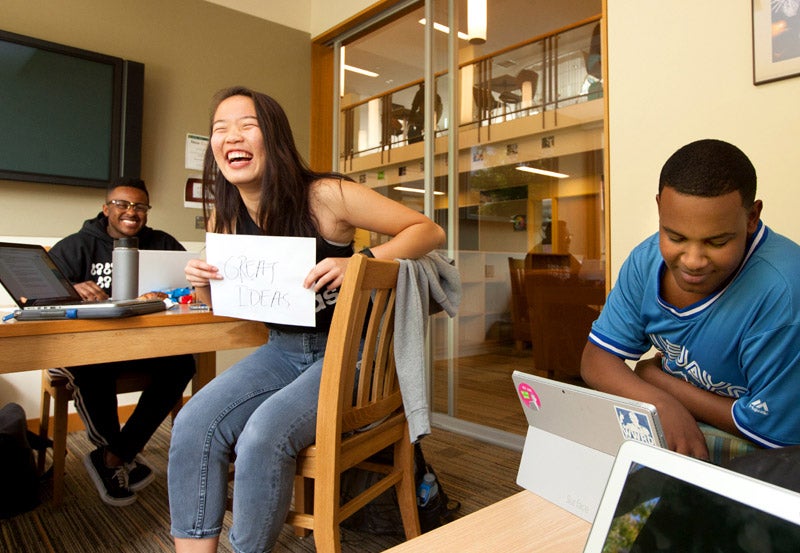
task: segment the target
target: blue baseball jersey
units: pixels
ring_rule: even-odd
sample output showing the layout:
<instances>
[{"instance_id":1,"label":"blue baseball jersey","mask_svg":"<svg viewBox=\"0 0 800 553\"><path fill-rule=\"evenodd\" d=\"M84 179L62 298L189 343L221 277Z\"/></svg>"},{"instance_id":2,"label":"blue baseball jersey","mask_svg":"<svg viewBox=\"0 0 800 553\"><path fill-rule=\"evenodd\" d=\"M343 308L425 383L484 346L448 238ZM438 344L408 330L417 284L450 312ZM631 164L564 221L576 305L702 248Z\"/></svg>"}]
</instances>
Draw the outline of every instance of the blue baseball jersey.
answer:
<instances>
[{"instance_id":1,"label":"blue baseball jersey","mask_svg":"<svg viewBox=\"0 0 800 553\"><path fill-rule=\"evenodd\" d=\"M734 277L719 290L703 300L681 309L667 303L660 295L661 277L667 269L659 249L658 233L636 247L623 265L617 282L610 294L600 316L593 325L589 338L591 343L623 359L637 360L654 345L663 355L662 370L705 390L736 399L732 409L733 420L741 432L752 440L770 448L800 444L800 411L797 407L797 397L800 392L800 246L761 223L749 242L744 260Z\"/></svg>"}]
</instances>

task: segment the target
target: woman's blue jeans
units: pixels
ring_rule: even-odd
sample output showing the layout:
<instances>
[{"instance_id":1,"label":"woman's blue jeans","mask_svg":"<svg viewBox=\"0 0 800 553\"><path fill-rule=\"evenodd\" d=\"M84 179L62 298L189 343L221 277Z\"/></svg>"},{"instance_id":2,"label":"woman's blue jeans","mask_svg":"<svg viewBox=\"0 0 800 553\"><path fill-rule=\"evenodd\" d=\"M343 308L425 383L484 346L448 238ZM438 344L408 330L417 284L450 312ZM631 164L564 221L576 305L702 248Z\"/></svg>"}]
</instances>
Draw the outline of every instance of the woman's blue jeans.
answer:
<instances>
[{"instance_id":1,"label":"woman's blue jeans","mask_svg":"<svg viewBox=\"0 0 800 553\"><path fill-rule=\"evenodd\" d=\"M322 363L327 337L325 333L289 333L271 330L268 343L218 376L196 394L181 410L174 423L169 457L168 476L172 536L179 538L202 538L220 535L226 505L229 463L235 453L235 471L232 527L230 531L230 541L235 551L245 553L270 551L276 542L290 506L297 453L315 441L316 416Z\"/></svg>"}]
</instances>

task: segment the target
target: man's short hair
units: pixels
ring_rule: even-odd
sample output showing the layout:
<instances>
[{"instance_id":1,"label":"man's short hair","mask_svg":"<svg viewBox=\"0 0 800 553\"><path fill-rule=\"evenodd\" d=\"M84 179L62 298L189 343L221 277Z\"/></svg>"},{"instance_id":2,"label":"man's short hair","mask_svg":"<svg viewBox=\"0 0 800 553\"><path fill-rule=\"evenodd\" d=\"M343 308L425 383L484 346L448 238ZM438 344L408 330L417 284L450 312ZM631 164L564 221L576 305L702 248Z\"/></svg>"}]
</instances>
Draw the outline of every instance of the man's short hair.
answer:
<instances>
[{"instance_id":1,"label":"man's short hair","mask_svg":"<svg viewBox=\"0 0 800 553\"><path fill-rule=\"evenodd\" d=\"M137 177L121 177L111 181L107 187L107 195L111 193L115 189L119 187L129 187L138 189L144 192L149 202L149 193L143 180Z\"/></svg>"},{"instance_id":2,"label":"man's short hair","mask_svg":"<svg viewBox=\"0 0 800 553\"><path fill-rule=\"evenodd\" d=\"M703 139L688 144L679 149L667 160L662 169L659 181L659 195L666 186L682 194L706 197L716 197L736 191L740 193L744 207L749 208L755 200L757 179L755 169L748 157L738 148L724 141L713 139Z\"/></svg>"}]
</instances>

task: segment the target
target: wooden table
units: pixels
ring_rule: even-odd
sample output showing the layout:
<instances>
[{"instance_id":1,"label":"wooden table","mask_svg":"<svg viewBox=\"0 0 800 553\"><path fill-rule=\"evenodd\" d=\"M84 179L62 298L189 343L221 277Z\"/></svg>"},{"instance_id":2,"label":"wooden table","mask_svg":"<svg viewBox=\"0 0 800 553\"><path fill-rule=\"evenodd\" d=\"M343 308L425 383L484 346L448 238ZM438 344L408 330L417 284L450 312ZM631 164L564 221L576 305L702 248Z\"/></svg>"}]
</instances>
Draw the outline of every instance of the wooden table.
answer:
<instances>
[{"instance_id":1,"label":"wooden table","mask_svg":"<svg viewBox=\"0 0 800 553\"><path fill-rule=\"evenodd\" d=\"M98 319L39 321L13 321L0 324L0 374L41 369L182 354L197 354L197 367L192 389L194 393L216 375L216 351L259 346L267 341L267 330L264 323L217 316L207 311L192 311L185 305L178 305L167 311L117 319Z\"/></svg>"},{"instance_id":2,"label":"wooden table","mask_svg":"<svg viewBox=\"0 0 800 553\"><path fill-rule=\"evenodd\" d=\"M422 553L441 552L476 553L512 551L516 553L578 553L582 551L590 529L590 523L566 511L529 491L523 491L409 541L389 549L386 553Z\"/></svg>"}]
</instances>

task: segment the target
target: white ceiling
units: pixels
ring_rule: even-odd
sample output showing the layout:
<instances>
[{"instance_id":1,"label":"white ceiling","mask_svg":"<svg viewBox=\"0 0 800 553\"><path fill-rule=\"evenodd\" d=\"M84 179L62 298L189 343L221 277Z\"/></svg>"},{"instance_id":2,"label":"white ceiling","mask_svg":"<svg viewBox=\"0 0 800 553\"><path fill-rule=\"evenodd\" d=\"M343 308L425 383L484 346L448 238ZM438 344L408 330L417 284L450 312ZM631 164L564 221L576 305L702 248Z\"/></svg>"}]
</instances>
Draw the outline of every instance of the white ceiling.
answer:
<instances>
[{"instance_id":1,"label":"white ceiling","mask_svg":"<svg viewBox=\"0 0 800 553\"><path fill-rule=\"evenodd\" d=\"M292 28L311 33L311 10L312 0L205 0L208 2L216 4L245 13Z\"/></svg>"}]
</instances>

